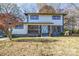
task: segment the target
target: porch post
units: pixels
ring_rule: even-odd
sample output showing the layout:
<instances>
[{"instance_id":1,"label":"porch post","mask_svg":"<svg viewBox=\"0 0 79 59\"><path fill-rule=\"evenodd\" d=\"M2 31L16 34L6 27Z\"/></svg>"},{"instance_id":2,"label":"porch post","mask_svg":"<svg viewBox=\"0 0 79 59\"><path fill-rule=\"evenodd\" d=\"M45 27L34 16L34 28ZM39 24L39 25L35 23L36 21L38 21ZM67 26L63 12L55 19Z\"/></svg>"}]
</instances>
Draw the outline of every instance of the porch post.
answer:
<instances>
[{"instance_id":1,"label":"porch post","mask_svg":"<svg viewBox=\"0 0 79 59\"><path fill-rule=\"evenodd\" d=\"M51 30L51 25L49 25L49 35L51 38L51 32L52 28Z\"/></svg>"},{"instance_id":2,"label":"porch post","mask_svg":"<svg viewBox=\"0 0 79 59\"><path fill-rule=\"evenodd\" d=\"M42 36L41 25L40 26L40 36Z\"/></svg>"},{"instance_id":3,"label":"porch post","mask_svg":"<svg viewBox=\"0 0 79 59\"><path fill-rule=\"evenodd\" d=\"M61 32L63 32L63 27L61 25Z\"/></svg>"}]
</instances>

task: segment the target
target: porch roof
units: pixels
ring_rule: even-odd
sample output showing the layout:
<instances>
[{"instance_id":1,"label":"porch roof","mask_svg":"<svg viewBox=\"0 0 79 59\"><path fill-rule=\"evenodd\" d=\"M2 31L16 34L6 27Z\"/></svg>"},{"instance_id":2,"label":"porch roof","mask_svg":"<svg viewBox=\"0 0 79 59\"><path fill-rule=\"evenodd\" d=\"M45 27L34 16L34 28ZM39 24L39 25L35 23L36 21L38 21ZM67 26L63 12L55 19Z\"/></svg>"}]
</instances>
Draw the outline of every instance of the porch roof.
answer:
<instances>
[{"instance_id":1,"label":"porch roof","mask_svg":"<svg viewBox=\"0 0 79 59\"><path fill-rule=\"evenodd\" d=\"M68 14L64 13L25 13L25 15L63 15L64 16Z\"/></svg>"},{"instance_id":2,"label":"porch roof","mask_svg":"<svg viewBox=\"0 0 79 59\"><path fill-rule=\"evenodd\" d=\"M30 25L53 25L53 23L49 23L48 21L48 23L44 22L43 24L43 22L39 23L40 22L33 23L35 22L26 23L26 22L23 24Z\"/></svg>"}]
</instances>

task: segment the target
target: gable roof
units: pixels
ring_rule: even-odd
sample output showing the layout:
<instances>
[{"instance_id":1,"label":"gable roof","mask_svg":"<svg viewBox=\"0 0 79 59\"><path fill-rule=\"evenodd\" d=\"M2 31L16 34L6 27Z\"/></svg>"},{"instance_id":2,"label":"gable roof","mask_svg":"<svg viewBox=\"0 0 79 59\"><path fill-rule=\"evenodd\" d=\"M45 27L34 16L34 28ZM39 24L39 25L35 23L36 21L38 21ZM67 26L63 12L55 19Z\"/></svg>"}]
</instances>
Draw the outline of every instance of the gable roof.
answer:
<instances>
[{"instance_id":1,"label":"gable roof","mask_svg":"<svg viewBox=\"0 0 79 59\"><path fill-rule=\"evenodd\" d=\"M44 5L39 11L39 13L56 13L55 9L51 6L47 5Z\"/></svg>"}]
</instances>

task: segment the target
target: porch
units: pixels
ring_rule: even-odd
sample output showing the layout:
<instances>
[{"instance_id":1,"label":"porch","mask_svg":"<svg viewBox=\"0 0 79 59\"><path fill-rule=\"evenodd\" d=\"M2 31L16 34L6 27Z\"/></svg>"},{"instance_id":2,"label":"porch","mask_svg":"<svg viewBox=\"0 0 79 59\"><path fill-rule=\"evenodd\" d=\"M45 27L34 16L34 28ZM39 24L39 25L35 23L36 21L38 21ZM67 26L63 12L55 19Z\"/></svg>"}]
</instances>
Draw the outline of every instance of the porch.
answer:
<instances>
[{"instance_id":1,"label":"porch","mask_svg":"<svg viewBox=\"0 0 79 59\"><path fill-rule=\"evenodd\" d=\"M29 24L28 27L28 32L27 36L28 36L32 37L30 36L34 37L35 36L36 37L49 36L49 37L54 36L59 36L62 31L63 33L63 26L58 26L51 24L46 24L42 23L44 24Z\"/></svg>"}]
</instances>

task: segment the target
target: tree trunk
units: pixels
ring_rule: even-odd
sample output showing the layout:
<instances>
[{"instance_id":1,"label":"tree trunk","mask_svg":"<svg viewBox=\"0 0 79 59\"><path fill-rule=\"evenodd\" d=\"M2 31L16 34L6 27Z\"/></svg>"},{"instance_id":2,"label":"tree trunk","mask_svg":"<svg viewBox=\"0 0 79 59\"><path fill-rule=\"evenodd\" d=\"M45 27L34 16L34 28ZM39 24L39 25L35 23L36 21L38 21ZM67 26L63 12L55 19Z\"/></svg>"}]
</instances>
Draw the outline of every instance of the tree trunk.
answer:
<instances>
[{"instance_id":1,"label":"tree trunk","mask_svg":"<svg viewBox=\"0 0 79 59\"><path fill-rule=\"evenodd\" d=\"M9 39L12 40L12 32L10 31L9 30L8 35Z\"/></svg>"},{"instance_id":2,"label":"tree trunk","mask_svg":"<svg viewBox=\"0 0 79 59\"><path fill-rule=\"evenodd\" d=\"M8 28L5 32L5 33L10 40L12 40L12 30L8 30Z\"/></svg>"},{"instance_id":3,"label":"tree trunk","mask_svg":"<svg viewBox=\"0 0 79 59\"><path fill-rule=\"evenodd\" d=\"M12 30L11 27L8 33L9 37L10 40L12 40Z\"/></svg>"}]
</instances>

